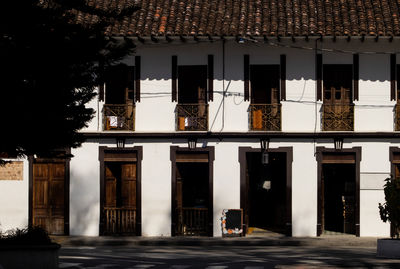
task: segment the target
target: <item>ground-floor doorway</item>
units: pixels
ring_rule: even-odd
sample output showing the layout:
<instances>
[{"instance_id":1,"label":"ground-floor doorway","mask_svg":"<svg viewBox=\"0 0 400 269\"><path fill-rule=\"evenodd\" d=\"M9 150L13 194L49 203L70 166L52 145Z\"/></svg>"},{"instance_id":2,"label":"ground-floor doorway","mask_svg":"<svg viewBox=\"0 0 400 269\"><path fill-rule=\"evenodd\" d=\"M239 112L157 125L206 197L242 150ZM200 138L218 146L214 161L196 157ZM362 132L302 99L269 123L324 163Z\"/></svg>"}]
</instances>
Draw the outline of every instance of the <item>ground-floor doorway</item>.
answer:
<instances>
[{"instance_id":1,"label":"ground-floor doorway","mask_svg":"<svg viewBox=\"0 0 400 269\"><path fill-rule=\"evenodd\" d=\"M260 150L248 149L241 149L242 155L245 159L241 161L242 170L241 199L241 207L244 213L244 222L246 235L259 236L270 236L282 234L291 235L291 149L284 150L275 149L268 152L268 159L262 162L262 154Z\"/></svg>"},{"instance_id":2,"label":"ground-floor doorway","mask_svg":"<svg viewBox=\"0 0 400 269\"><path fill-rule=\"evenodd\" d=\"M361 152L360 148L347 149L337 150L333 149L317 148L318 172L318 214L317 235L340 235L347 234L359 236L360 229L359 224L360 219L359 206L359 168Z\"/></svg>"},{"instance_id":3,"label":"ground-floor doorway","mask_svg":"<svg viewBox=\"0 0 400 269\"><path fill-rule=\"evenodd\" d=\"M55 159L36 159L30 158L31 168L30 200L31 202L30 211L30 219L29 221L31 226L38 226L46 230L51 235L67 235L69 232L68 222L69 216L68 208L69 200L69 183L68 162L65 158L61 159L53 158Z\"/></svg>"},{"instance_id":4,"label":"ground-floor doorway","mask_svg":"<svg viewBox=\"0 0 400 269\"><path fill-rule=\"evenodd\" d=\"M322 186L323 190L322 201L322 234L335 234L339 233L350 234L355 234L356 231L355 226L355 209L356 193L355 188L356 184L355 177L355 164L322 164Z\"/></svg>"},{"instance_id":5,"label":"ground-floor doorway","mask_svg":"<svg viewBox=\"0 0 400 269\"><path fill-rule=\"evenodd\" d=\"M173 161L172 196L172 235L179 236L212 236L212 209L212 158L210 151L187 151L173 147L171 152L173 156L172 161Z\"/></svg>"},{"instance_id":6,"label":"ground-floor doorway","mask_svg":"<svg viewBox=\"0 0 400 269\"><path fill-rule=\"evenodd\" d=\"M102 153L101 168L101 235L140 235L140 179L138 169L139 164L138 159L138 151L131 149L120 150L116 149L103 149Z\"/></svg>"}]
</instances>

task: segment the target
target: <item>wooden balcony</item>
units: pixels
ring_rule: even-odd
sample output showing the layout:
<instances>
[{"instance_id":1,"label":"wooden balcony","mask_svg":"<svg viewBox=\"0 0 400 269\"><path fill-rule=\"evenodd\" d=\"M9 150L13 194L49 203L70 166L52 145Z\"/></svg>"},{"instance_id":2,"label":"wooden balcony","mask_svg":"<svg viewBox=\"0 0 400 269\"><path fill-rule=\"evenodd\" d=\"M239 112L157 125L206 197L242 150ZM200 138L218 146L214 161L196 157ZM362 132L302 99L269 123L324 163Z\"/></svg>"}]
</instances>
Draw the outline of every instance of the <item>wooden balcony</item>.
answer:
<instances>
[{"instance_id":1,"label":"wooden balcony","mask_svg":"<svg viewBox=\"0 0 400 269\"><path fill-rule=\"evenodd\" d=\"M176 109L176 131L208 131L208 104L177 104Z\"/></svg>"},{"instance_id":2,"label":"wooden balcony","mask_svg":"<svg viewBox=\"0 0 400 269\"><path fill-rule=\"evenodd\" d=\"M400 131L400 105L398 104L396 104L395 107L395 118L394 116L395 124L395 131Z\"/></svg>"},{"instance_id":3,"label":"wooden balcony","mask_svg":"<svg viewBox=\"0 0 400 269\"><path fill-rule=\"evenodd\" d=\"M106 207L104 209L105 223L104 234L110 235L121 234L125 234L136 235L136 209L128 208Z\"/></svg>"},{"instance_id":4,"label":"wooden balcony","mask_svg":"<svg viewBox=\"0 0 400 269\"><path fill-rule=\"evenodd\" d=\"M249 107L249 130L254 131L281 131L281 104L251 104Z\"/></svg>"},{"instance_id":5,"label":"wooden balcony","mask_svg":"<svg viewBox=\"0 0 400 269\"><path fill-rule=\"evenodd\" d=\"M129 131L134 131L135 106L131 104L104 104L103 109L103 130L108 131L113 130L118 131L122 130Z\"/></svg>"},{"instance_id":6,"label":"wooden balcony","mask_svg":"<svg viewBox=\"0 0 400 269\"><path fill-rule=\"evenodd\" d=\"M341 105L323 104L322 109L322 131L354 131L354 104L345 105Z\"/></svg>"},{"instance_id":7,"label":"wooden balcony","mask_svg":"<svg viewBox=\"0 0 400 269\"><path fill-rule=\"evenodd\" d=\"M208 236L208 208L182 208L178 213L178 228L177 235L198 236Z\"/></svg>"}]
</instances>

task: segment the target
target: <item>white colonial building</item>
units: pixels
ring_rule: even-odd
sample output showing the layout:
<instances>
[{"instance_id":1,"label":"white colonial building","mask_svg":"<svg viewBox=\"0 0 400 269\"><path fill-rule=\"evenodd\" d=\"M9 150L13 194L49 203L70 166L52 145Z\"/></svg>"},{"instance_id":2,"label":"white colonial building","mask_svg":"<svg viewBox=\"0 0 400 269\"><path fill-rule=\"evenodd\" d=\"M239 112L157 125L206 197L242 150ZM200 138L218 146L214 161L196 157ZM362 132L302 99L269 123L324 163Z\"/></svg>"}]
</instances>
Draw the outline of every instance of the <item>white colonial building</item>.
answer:
<instances>
[{"instance_id":1,"label":"white colonial building","mask_svg":"<svg viewBox=\"0 0 400 269\"><path fill-rule=\"evenodd\" d=\"M345 1L346 7L328 6L327 1L310 1L309 5L283 4L278 1L237 1L238 5L229 6L225 1L171 1L142 2L142 9L123 25L117 25L113 32L135 40L136 53L109 70L106 83L98 88L99 95L89 104L97 113L83 133L87 139L80 148L70 149L74 157L67 161L31 157L27 160L16 160L2 169L0 181L0 229L5 230L30 224L44 226L50 233L75 235L132 234L144 236L164 236L191 235L222 236L222 224L229 230L230 223L221 223L223 209L241 209L243 213L243 234L257 233L267 236L271 232L297 236L317 236L325 234L353 234L357 236L389 236L390 225L380 220L378 204L384 202L383 181L391 175L400 176L400 125L398 103L397 66L400 62L400 29L395 1L371 1L381 4L381 12L366 3L357 6L351 1Z\"/></svg>"}]
</instances>

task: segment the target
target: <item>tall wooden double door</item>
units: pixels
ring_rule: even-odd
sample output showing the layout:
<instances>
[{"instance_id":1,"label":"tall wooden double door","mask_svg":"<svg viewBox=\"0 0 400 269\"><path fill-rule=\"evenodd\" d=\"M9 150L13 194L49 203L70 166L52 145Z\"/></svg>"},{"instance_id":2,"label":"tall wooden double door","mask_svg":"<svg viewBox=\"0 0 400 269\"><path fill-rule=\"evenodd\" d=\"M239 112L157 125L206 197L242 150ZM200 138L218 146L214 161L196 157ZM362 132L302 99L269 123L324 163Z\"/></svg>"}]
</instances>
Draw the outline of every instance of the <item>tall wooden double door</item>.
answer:
<instances>
[{"instance_id":1,"label":"tall wooden double door","mask_svg":"<svg viewBox=\"0 0 400 269\"><path fill-rule=\"evenodd\" d=\"M103 213L105 220L104 234L137 234L137 175L137 167L135 162L105 162L105 199Z\"/></svg>"},{"instance_id":2,"label":"tall wooden double door","mask_svg":"<svg viewBox=\"0 0 400 269\"><path fill-rule=\"evenodd\" d=\"M65 223L66 221L65 216L66 209L65 205L66 191L66 163L54 161L55 162L42 162L38 161L38 162L33 163L33 175L32 198L32 225L42 227L51 235L62 235L66 233L65 228Z\"/></svg>"}]
</instances>

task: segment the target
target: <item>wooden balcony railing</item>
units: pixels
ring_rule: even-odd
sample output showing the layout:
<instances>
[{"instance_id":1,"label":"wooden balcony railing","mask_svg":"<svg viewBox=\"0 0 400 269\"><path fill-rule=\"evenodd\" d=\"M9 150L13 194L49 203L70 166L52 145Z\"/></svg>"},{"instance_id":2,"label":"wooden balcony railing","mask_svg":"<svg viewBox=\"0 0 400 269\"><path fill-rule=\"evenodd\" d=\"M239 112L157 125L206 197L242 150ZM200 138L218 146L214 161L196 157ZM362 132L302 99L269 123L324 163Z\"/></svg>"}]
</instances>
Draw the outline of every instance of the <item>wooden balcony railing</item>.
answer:
<instances>
[{"instance_id":1,"label":"wooden balcony railing","mask_svg":"<svg viewBox=\"0 0 400 269\"><path fill-rule=\"evenodd\" d=\"M104 209L105 223L104 234L136 234L136 209L128 208L106 207Z\"/></svg>"},{"instance_id":2,"label":"wooden balcony railing","mask_svg":"<svg viewBox=\"0 0 400 269\"><path fill-rule=\"evenodd\" d=\"M208 104L177 104L176 109L176 131L208 131Z\"/></svg>"},{"instance_id":3,"label":"wooden balcony railing","mask_svg":"<svg viewBox=\"0 0 400 269\"><path fill-rule=\"evenodd\" d=\"M254 131L281 131L281 104L251 104L249 107L249 130Z\"/></svg>"},{"instance_id":4,"label":"wooden balcony railing","mask_svg":"<svg viewBox=\"0 0 400 269\"><path fill-rule=\"evenodd\" d=\"M134 105L130 104L104 104L103 109L103 130L121 130L134 131L135 107Z\"/></svg>"},{"instance_id":5,"label":"wooden balcony railing","mask_svg":"<svg viewBox=\"0 0 400 269\"><path fill-rule=\"evenodd\" d=\"M400 105L398 104L396 104L395 107L395 118L394 116L395 124L395 131L400 131Z\"/></svg>"},{"instance_id":6,"label":"wooden balcony railing","mask_svg":"<svg viewBox=\"0 0 400 269\"><path fill-rule=\"evenodd\" d=\"M177 235L188 235L195 236L208 235L208 208L182 208L178 213L178 228Z\"/></svg>"},{"instance_id":7,"label":"wooden balcony railing","mask_svg":"<svg viewBox=\"0 0 400 269\"><path fill-rule=\"evenodd\" d=\"M345 105L341 105L323 104L322 109L322 131L354 131L354 104Z\"/></svg>"}]
</instances>

